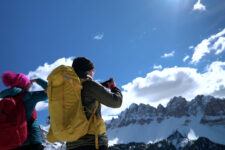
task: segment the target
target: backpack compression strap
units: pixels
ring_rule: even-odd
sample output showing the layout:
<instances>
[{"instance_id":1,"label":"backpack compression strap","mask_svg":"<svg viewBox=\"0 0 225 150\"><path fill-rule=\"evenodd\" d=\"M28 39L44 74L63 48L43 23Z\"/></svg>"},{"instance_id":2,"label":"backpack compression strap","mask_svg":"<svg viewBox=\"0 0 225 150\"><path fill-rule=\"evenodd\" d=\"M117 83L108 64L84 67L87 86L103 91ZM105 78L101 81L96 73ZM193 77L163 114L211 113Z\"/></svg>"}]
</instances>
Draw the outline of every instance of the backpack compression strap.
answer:
<instances>
[{"instance_id":1,"label":"backpack compression strap","mask_svg":"<svg viewBox=\"0 0 225 150\"><path fill-rule=\"evenodd\" d=\"M96 130L95 131L95 143L96 149L99 149L98 138L98 131L96 119L96 115L94 115L94 125ZM98 106L99 106L99 102L97 100L95 106L96 104L96 107L94 113L95 113Z\"/></svg>"},{"instance_id":2,"label":"backpack compression strap","mask_svg":"<svg viewBox=\"0 0 225 150\"><path fill-rule=\"evenodd\" d=\"M99 103L96 99L95 107L94 111L93 111L89 120L89 125L90 123L90 122L92 119L93 117L94 121L95 133L95 145L96 149L99 149L98 138L98 130L97 126L96 115L95 114L97 109L99 105Z\"/></svg>"}]
</instances>

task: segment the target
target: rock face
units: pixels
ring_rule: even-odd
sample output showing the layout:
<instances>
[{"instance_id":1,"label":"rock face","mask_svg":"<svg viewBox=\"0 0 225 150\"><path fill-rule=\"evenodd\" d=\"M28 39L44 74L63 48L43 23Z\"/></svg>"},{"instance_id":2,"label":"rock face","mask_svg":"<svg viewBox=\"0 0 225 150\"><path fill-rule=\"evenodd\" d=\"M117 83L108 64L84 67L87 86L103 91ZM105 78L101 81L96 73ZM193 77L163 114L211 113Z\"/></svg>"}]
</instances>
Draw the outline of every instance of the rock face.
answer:
<instances>
[{"instance_id":1,"label":"rock face","mask_svg":"<svg viewBox=\"0 0 225 150\"><path fill-rule=\"evenodd\" d=\"M212 116L218 116L225 115L225 101L221 101L220 99L212 98L210 102L208 103L207 104L205 110L205 115Z\"/></svg>"},{"instance_id":2,"label":"rock face","mask_svg":"<svg viewBox=\"0 0 225 150\"><path fill-rule=\"evenodd\" d=\"M106 125L107 129L110 129L123 127L127 126L131 124L139 124L141 125L146 124L150 124L153 120L157 120L158 123L161 123L164 119L172 117L177 118L195 116L201 116L200 124L217 125L221 125L225 126L225 99L221 99L215 98L211 96L197 95L193 100L189 101L182 97L175 97L170 100L166 107L162 106L161 104L156 108L153 107L149 105L144 104L136 105L138 104L133 104L119 115L117 119L112 119L111 122L107 123ZM185 120L184 125L188 125L191 121L192 120Z\"/></svg>"},{"instance_id":3,"label":"rock face","mask_svg":"<svg viewBox=\"0 0 225 150\"><path fill-rule=\"evenodd\" d=\"M224 99L223 101L219 99L214 98L213 97L209 103L207 103L205 110L204 115L201 120L201 123L205 124L216 125L214 124L221 125L225 125L225 103Z\"/></svg>"},{"instance_id":4,"label":"rock face","mask_svg":"<svg viewBox=\"0 0 225 150\"><path fill-rule=\"evenodd\" d=\"M165 115L166 111L166 108L163 107L163 105L159 104L156 111L157 113L157 115Z\"/></svg>"},{"instance_id":5,"label":"rock face","mask_svg":"<svg viewBox=\"0 0 225 150\"><path fill-rule=\"evenodd\" d=\"M223 150L225 149L225 145L223 145L217 144L211 141L207 138L201 137L196 140L191 140L181 134L180 132L176 131L175 132L168 137L168 138L152 144L138 143L134 143L134 142L126 144L117 144L113 146L109 147L109 150Z\"/></svg>"},{"instance_id":6,"label":"rock face","mask_svg":"<svg viewBox=\"0 0 225 150\"><path fill-rule=\"evenodd\" d=\"M188 103L185 98L179 97L174 97L174 98L170 100L171 101L167 104L166 111L167 115L169 116L173 116L179 118L186 115L187 117L188 115Z\"/></svg>"},{"instance_id":7,"label":"rock face","mask_svg":"<svg viewBox=\"0 0 225 150\"><path fill-rule=\"evenodd\" d=\"M136 104L132 104L131 106L120 114L121 117L120 120L116 119L113 119L108 125L107 123L107 128L112 127L115 125L119 127L128 126L128 125L137 123L143 125L143 124L147 124L151 123L153 117L156 116L157 112L157 110L153 107L149 105L142 104L138 105ZM129 115L132 114L134 115Z\"/></svg>"}]
</instances>

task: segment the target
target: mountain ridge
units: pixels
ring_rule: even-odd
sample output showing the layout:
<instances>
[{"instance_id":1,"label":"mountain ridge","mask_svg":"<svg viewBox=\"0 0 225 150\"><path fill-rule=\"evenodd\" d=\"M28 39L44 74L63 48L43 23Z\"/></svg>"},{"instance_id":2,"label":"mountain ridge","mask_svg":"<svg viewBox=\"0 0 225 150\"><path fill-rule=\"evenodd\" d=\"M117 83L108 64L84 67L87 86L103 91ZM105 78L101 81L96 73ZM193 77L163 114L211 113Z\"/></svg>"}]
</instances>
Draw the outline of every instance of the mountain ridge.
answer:
<instances>
[{"instance_id":1,"label":"mountain ridge","mask_svg":"<svg viewBox=\"0 0 225 150\"><path fill-rule=\"evenodd\" d=\"M203 124L217 124L224 125L225 127L225 99L223 99L215 98L211 96L197 95L193 100L189 101L182 97L175 97L170 100L166 107L160 104L156 108L148 104L131 104L130 107L125 110L121 112L117 119L113 119L109 122L107 124L107 129L114 128L117 123L117 126L115 127L119 127L128 126L128 125L138 123L142 125L151 123L156 116L159 123L164 119L170 117L180 118L186 116L186 117L199 115L198 114L202 114L202 117L200 123Z\"/></svg>"},{"instance_id":2,"label":"mountain ridge","mask_svg":"<svg viewBox=\"0 0 225 150\"><path fill-rule=\"evenodd\" d=\"M225 149L225 145L218 144L211 141L207 138L203 137L199 137L199 138L195 140L191 140L184 136L178 131L177 130L174 132L168 137L167 138L157 142L153 143L145 144L147 143L137 143L133 142L125 144L116 144L110 147L109 146L109 150L194 150L223 150Z\"/></svg>"},{"instance_id":3,"label":"mountain ridge","mask_svg":"<svg viewBox=\"0 0 225 150\"><path fill-rule=\"evenodd\" d=\"M197 95L195 98L190 101L188 101L184 98L180 96L172 98L167 105L168 106L158 105L156 108L147 104L131 104L127 109L120 113L118 117L106 122L107 132L110 141L114 141L113 144L117 143L142 142L146 143L153 142L158 140L167 138L174 130L179 130L182 134L187 135L193 134L197 137L207 137L212 141L221 144L225 145L225 141L224 137L225 133L225 99L216 98L212 96Z\"/></svg>"},{"instance_id":4,"label":"mountain ridge","mask_svg":"<svg viewBox=\"0 0 225 150\"><path fill-rule=\"evenodd\" d=\"M142 143L132 142L124 144L117 144L109 146L109 150L194 150L192 149L199 150L203 150L201 149L208 150L223 150L225 149L225 145L222 145L211 141L207 138L203 137L200 137L194 140L189 139L187 136L181 134L180 132L176 130L170 135L165 139L160 140L153 143ZM47 142L45 138L47 133L46 129L48 129L45 127L41 127L42 132L44 132L44 140L42 144L43 144L45 150L63 150L67 149L65 143L60 142L52 143Z\"/></svg>"}]
</instances>

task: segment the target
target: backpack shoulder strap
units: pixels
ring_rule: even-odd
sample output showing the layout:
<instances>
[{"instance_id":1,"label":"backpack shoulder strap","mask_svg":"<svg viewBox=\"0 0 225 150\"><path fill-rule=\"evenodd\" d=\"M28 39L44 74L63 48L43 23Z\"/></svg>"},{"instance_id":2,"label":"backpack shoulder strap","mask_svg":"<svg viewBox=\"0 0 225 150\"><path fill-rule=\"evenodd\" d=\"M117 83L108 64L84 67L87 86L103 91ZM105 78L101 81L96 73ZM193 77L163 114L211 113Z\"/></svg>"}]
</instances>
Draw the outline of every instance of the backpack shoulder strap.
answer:
<instances>
[{"instance_id":1,"label":"backpack shoulder strap","mask_svg":"<svg viewBox=\"0 0 225 150\"><path fill-rule=\"evenodd\" d=\"M37 112L35 108L32 115L33 116L31 116L29 121L27 122L28 124L28 129L36 119L37 117Z\"/></svg>"},{"instance_id":2,"label":"backpack shoulder strap","mask_svg":"<svg viewBox=\"0 0 225 150\"><path fill-rule=\"evenodd\" d=\"M96 99L95 106L95 107L89 119L89 125L93 118L95 130L95 145L96 149L99 149L98 138L97 122L96 120L97 118L95 114L97 109L99 105L99 101L97 100ZM88 111L92 112L91 111L91 110L88 109Z\"/></svg>"},{"instance_id":3,"label":"backpack shoulder strap","mask_svg":"<svg viewBox=\"0 0 225 150\"><path fill-rule=\"evenodd\" d=\"M13 97L16 99L20 99L21 101L24 96L25 96L26 92L24 92L19 94Z\"/></svg>"},{"instance_id":4,"label":"backpack shoulder strap","mask_svg":"<svg viewBox=\"0 0 225 150\"><path fill-rule=\"evenodd\" d=\"M95 145L96 149L99 149L98 136L97 123L96 118L97 118L95 114L94 116L94 125L96 130L95 131ZM96 99L95 108L93 112L94 115L99 105L99 103Z\"/></svg>"}]
</instances>

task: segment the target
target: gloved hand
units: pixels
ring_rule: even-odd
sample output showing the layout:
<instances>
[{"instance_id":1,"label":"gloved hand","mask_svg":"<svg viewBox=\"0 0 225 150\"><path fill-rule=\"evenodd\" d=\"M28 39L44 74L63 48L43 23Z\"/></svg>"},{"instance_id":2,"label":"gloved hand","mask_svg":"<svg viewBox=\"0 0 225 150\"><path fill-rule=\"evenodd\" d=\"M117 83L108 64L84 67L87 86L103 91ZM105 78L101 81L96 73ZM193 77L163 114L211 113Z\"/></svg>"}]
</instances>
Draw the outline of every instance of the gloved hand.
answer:
<instances>
[{"instance_id":1,"label":"gloved hand","mask_svg":"<svg viewBox=\"0 0 225 150\"><path fill-rule=\"evenodd\" d=\"M101 84L107 88L113 89L112 88L116 87L115 83L113 78L110 78L110 79L106 81L101 83Z\"/></svg>"},{"instance_id":2,"label":"gloved hand","mask_svg":"<svg viewBox=\"0 0 225 150\"><path fill-rule=\"evenodd\" d=\"M33 83L37 81L37 79L34 79L30 80L31 83Z\"/></svg>"}]
</instances>

